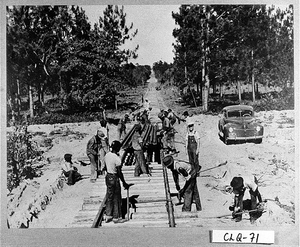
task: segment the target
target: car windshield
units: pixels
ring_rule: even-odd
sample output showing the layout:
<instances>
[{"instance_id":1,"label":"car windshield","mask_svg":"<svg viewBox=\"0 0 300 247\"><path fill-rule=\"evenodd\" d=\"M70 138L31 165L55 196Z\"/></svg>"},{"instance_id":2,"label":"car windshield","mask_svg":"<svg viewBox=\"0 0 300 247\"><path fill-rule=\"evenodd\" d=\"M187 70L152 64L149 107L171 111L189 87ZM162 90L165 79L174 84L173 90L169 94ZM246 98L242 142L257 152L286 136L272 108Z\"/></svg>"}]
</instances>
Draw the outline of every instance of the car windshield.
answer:
<instances>
[{"instance_id":1,"label":"car windshield","mask_svg":"<svg viewBox=\"0 0 300 247\"><path fill-rule=\"evenodd\" d=\"M233 111L229 111L227 114L229 118L234 117L246 117L253 116L253 111L249 110L235 110Z\"/></svg>"}]
</instances>

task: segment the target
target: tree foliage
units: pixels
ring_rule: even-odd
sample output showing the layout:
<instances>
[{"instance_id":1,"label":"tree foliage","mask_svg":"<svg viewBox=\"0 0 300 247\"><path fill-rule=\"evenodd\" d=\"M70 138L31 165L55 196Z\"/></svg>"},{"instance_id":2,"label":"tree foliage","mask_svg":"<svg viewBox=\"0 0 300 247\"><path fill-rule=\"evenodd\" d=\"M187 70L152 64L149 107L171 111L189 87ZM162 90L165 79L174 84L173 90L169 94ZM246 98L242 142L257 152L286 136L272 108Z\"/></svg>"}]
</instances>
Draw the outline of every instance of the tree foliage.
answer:
<instances>
[{"instance_id":1,"label":"tree foliage","mask_svg":"<svg viewBox=\"0 0 300 247\"><path fill-rule=\"evenodd\" d=\"M13 107L16 98L30 93L29 87L33 87L33 92L38 96L38 100L43 106L45 93L57 94L61 99L61 107L69 110L88 109L97 106L106 104L114 100L118 86L122 84L125 78L122 69L123 64L127 63L128 59L137 57L137 46L134 50L123 49L122 45L134 38L138 31L133 29L133 24L127 25L125 12L123 7L108 5L101 17L99 13L99 22L92 28L83 9L77 6L13 6L7 7L7 48L8 92L9 104Z\"/></svg>"},{"instance_id":2,"label":"tree foliage","mask_svg":"<svg viewBox=\"0 0 300 247\"><path fill-rule=\"evenodd\" d=\"M176 40L174 47L175 51L174 68L174 79L176 84L181 85L187 84L190 87L196 85L198 93L203 95L212 86L215 90L217 86L229 84L237 85L240 94L240 82L253 83L253 100L255 100L254 88L258 82L264 85L271 84L284 88L288 85L293 86L293 6L289 6L287 10L276 9L272 6L260 5L182 5L177 13L171 13L178 27L173 30L173 35ZM205 101L209 100L206 97L202 98ZM203 105L208 102L201 102Z\"/></svg>"},{"instance_id":3,"label":"tree foliage","mask_svg":"<svg viewBox=\"0 0 300 247\"><path fill-rule=\"evenodd\" d=\"M153 66L153 71L156 78L159 82L163 82L165 81L165 77L168 77L169 74L168 73L172 67L172 65L167 63L168 62L159 61L154 63Z\"/></svg>"}]
</instances>

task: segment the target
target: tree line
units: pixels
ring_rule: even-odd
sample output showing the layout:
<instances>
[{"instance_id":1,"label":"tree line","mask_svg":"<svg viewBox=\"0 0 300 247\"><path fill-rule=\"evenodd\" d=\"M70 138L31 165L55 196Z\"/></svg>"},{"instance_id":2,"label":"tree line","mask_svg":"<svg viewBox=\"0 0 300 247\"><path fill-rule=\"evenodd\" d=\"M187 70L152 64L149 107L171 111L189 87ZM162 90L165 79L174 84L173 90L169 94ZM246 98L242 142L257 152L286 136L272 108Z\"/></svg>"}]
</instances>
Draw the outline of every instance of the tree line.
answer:
<instances>
[{"instance_id":1,"label":"tree line","mask_svg":"<svg viewBox=\"0 0 300 247\"><path fill-rule=\"evenodd\" d=\"M155 64L154 69L162 82L169 78L171 73L174 84L182 88L188 88L191 96L195 99L193 92L200 97L204 112L208 109L209 91L211 87L214 93L218 92L222 96L224 85L233 85L237 87L239 101L242 100L241 84L252 84L252 101L256 100L257 87L258 83L262 85L279 87L283 89L288 87L293 88L294 83L293 12L293 6L289 5L285 10L273 6L259 5L182 5L177 13L171 13L177 26L172 32L176 40L174 46L175 54L174 63L169 65L160 61Z\"/></svg>"},{"instance_id":2,"label":"tree line","mask_svg":"<svg viewBox=\"0 0 300 247\"><path fill-rule=\"evenodd\" d=\"M28 106L30 117L34 116L34 105L44 106L46 93L59 98L62 110L66 109L70 111L81 109L89 109L100 106L106 107L110 102L113 106L120 89L125 85L133 87L143 84L149 79L151 72L151 66L128 63L130 59L137 58L138 45L132 50L123 48L125 43L133 39L139 31L133 28L133 23L127 23L124 7L109 5L104 10L97 23L92 27L83 9L78 6L46 6L8 6L6 10L7 24L7 99L8 111L12 115L20 116L22 101L27 102L25 110ZM34 96L38 98L34 103Z\"/></svg>"}]
</instances>

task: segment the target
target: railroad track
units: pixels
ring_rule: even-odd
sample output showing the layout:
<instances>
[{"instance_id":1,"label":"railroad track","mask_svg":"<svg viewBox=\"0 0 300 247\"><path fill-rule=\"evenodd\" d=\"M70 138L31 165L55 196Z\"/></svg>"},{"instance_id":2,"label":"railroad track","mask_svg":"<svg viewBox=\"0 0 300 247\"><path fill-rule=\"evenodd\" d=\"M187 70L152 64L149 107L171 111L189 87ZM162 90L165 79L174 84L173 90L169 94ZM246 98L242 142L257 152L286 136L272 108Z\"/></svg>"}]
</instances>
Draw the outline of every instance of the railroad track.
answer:
<instances>
[{"instance_id":1,"label":"railroad track","mask_svg":"<svg viewBox=\"0 0 300 247\"><path fill-rule=\"evenodd\" d=\"M101 207L105 198L106 192L105 177L101 176L93 186L87 197L85 198L81 209L73 222L72 227L88 228L109 227L170 227L170 220L168 216L168 209L165 191L164 179L162 165L153 162L150 167L152 171L152 177L148 178L147 176L134 177L134 166L126 166L122 168L126 183L135 183L129 190L130 195L128 196L138 195L136 206L135 210L130 207L130 219L124 223L120 224L108 223L98 219L101 217ZM181 212L182 206L174 206L178 201L177 197L172 197L172 202L174 210L175 223L175 227L200 226L199 215L195 209L194 204L191 213ZM176 191L171 172L168 170L167 175L169 182L170 192L175 193ZM126 190L122 190L122 199L126 202Z\"/></svg>"},{"instance_id":2,"label":"railroad track","mask_svg":"<svg viewBox=\"0 0 300 247\"><path fill-rule=\"evenodd\" d=\"M178 201L177 196L171 197L169 193L176 193L175 185L173 180L172 173L160 164L152 163L150 166L152 173L151 177L146 176L134 177L134 166L123 166L122 170L127 183L131 183L135 184L129 190L129 196L138 195L136 204L137 208L129 210L129 220L122 224L106 223L102 220L104 211L106 191L105 179L102 175L93 186L89 194L83 201L82 209L76 217L72 227L91 227L95 228L102 227L175 227L202 226L194 204L192 206L192 212L186 213L181 212L182 206L175 206ZM152 110L149 117L152 123L157 123L161 122L158 116L159 110L165 108L164 103L156 90L149 90L144 98L150 99ZM122 195L123 203L126 203L126 190L122 190Z\"/></svg>"},{"instance_id":3,"label":"railroad track","mask_svg":"<svg viewBox=\"0 0 300 247\"><path fill-rule=\"evenodd\" d=\"M134 226L138 226L153 225L153 219L149 218L150 214L160 213L154 218L157 219L157 223L168 226L168 216L166 208L166 199L163 174L161 165L154 163L151 166L152 173L151 177L141 175L140 177L134 177L134 166L126 166L122 169L126 182L135 184L129 190L129 196L138 195L136 207L136 210L130 209L130 217L131 219L123 224L111 224L100 222L94 227L103 226L101 227ZM93 186L89 194L84 200L82 207L82 209L76 217L72 227L92 227L93 223L97 221L96 217L99 217L101 206L106 194L105 176L101 176ZM122 190L122 199L126 201L126 190ZM172 186L172 189L175 193L175 186Z\"/></svg>"}]
</instances>

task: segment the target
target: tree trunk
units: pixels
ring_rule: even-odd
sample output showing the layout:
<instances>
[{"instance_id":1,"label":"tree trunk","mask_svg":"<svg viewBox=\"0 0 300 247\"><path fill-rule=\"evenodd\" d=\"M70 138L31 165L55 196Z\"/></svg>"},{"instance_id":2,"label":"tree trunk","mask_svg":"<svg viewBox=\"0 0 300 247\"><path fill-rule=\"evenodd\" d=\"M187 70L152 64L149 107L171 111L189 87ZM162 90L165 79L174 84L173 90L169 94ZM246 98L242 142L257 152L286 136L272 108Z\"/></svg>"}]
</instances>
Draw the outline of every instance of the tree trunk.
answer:
<instances>
[{"instance_id":1,"label":"tree trunk","mask_svg":"<svg viewBox=\"0 0 300 247\"><path fill-rule=\"evenodd\" d=\"M197 106L197 104L192 90L189 85L189 89L191 93L195 106L196 108Z\"/></svg>"},{"instance_id":2,"label":"tree trunk","mask_svg":"<svg viewBox=\"0 0 300 247\"><path fill-rule=\"evenodd\" d=\"M185 81L186 85L188 81L187 75L187 71L186 60L186 51L185 53L185 64L184 71Z\"/></svg>"},{"instance_id":3,"label":"tree trunk","mask_svg":"<svg viewBox=\"0 0 300 247\"><path fill-rule=\"evenodd\" d=\"M202 43L203 48L202 67L202 81L201 85L202 101L202 107L204 107L205 97L205 89L204 91L205 83L205 62L204 47L204 40Z\"/></svg>"},{"instance_id":4,"label":"tree trunk","mask_svg":"<svg viewBox=\"0 0 300 247\"><path fill-rule=\"evenodd\" d=\"M207 73L205 77L205 84L203 88L204 92L203 108L204 113L205 112L208 111L208 101L209 93L210 83L208 73Z\"/></svg>"},{"instance_id":5,"label":"tree trunk","mask_svg":"<svg viewBox=\"0 0 300 247\"><path fill-rule=\"evenodd\" d=\"M251 52L252 66L253 66L252 69L251 73L253 74L251 74L252 80L252 98L254 103L255 101L255 87L254 72L254 64L253 53L253 49Z\"/></svg>"},{"instance_id":6,"label":"tree trunk","mask_svg":"<svg viewBox=\"0 0 300 247\"><path fill-rule=\"evenodd\" d=\"M21 105L20 90L20 86L19 79L17 79L17 104L18 114L18 118L20 117Z\"/></svg>"},{"instance_id":7,"label":"tree trunk","mask_svg":"<svg viewBox=\"0 0 300 247\"><path fill-rule=\"evenodd\" d=\"M63 112L64 108L64 98L63 100L64 91L62 85L62 77L60 73L59 77L60 83L60 87L59 96L61 104L61 109Z\"/></svg>"},{"instance_id":8,"label":"tree trunk","mask_svg":"<svg viewBox=\"0 0 300 247\"><path fill-rule=\"evenodd\" d=\"M216 84L213 84L213 94L216 94Z\"/></svg>"},{"instance_id":9,"label":"tree trunk","mask_svg":"<svg viewBox=\"0 0 300 247\"><path fill-rule=\"evenodd\" d=\"M252 69L252 97L254 103L255 101L255 83L254 76L254 72Z\"/></svg>"},{"instance_id":10,"label":"tree trunk","mask_svg":"<svg viewBox=\"0 0 300 247\"><path fill-rule=\"evenodd\" d=\"M238 95L239 100L240 104L242 100L241 93L241 87L240 82L241 81L237 80L237 83Z\"/></svg>"},{"instance_id":11,"label":"tree trunk","mask_svg":"<svg viewBox=\"0 0 300 247\"><path fill-rule=\"evenodd\" d=\"M208 66L206 64L206 56L208 52L208 50L206 47L204 55L202 71L202 75L204 80L204 84L202 94L202 102L203 110L204 112L208 111L208 101L210 85L209 77L209 73Z\"/></svg>"},{"instance_id":12,"label":"tree trunk","mask_svg":"<svg viewBox=\"0 0 300 247\"><path fill-rule=\"evenodd\" d=\"M44 87L45 86L41 85L41 91L40 89L41 93L41 97L40 95L41 99L41 104L44 108L45 104L44 95ZM43 85L46 85L46 80L48 79L45 79L45 84Z\"/></svg>"},{"instance_id":13,"label":"tree trunk","mask_svg":"<svg viewBox=\"0 0 300 247\"><path fill-rule=\"evenodd\" d=\"M34 117L33 104L33 96L32 87L30 84L28 87L29 101L30 117L32 118Z\"/></svg>"},{"instance_id":14,"label":"tree trunk","mask_svg":"<svg viewBox=\"0 0 300 247\"><path fill-rule=\"evenodd\" d=\"M224 97L223 96L223 85L221 83L220 88L220 98Z\"/></svg>"}]
</instances>

